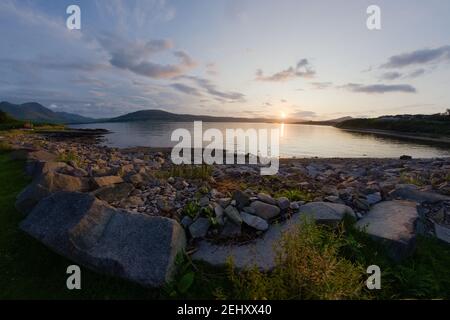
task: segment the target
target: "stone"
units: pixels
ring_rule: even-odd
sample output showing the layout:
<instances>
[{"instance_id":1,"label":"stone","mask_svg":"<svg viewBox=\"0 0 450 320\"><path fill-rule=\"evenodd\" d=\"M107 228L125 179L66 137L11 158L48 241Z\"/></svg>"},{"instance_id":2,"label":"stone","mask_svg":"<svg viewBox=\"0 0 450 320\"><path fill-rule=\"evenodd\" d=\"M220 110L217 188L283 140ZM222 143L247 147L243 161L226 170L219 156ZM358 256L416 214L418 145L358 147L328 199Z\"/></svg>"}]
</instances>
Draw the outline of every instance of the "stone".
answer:
<instances>
[{"instance_id":1,"label":"stone","mask_svg":"<svg viewBox=\"0 0 450 320\"><path fill-rule=\"evenodd\" d=\"M445 227L445 226L434 223L434 226L435 236L439 239L445 242L450 244L450 228Z\"/></svg>"},{"instance_id":2,"label":"stone","mask_svg":"<svg viewBox=\"0 0 450 320\"><path fill-rule=\"evenodd\" d=\"M193 219L192 218L188 216L184 216L181 221L182 222L180 222L183 227L187 229L193 222Z\"/></svg>"},{"instance_id":3,"label":"stone","mask_svg":"<svg viewBox=\"0 0 450 320\"><path fill-rule=\"evenodd\" d=\"M346 214L354 218L356 218L354 211L349 207L345 205L336 203L322 202L311 202L304 205L300 206L299 210L301 214L314 219L317 223L330 225L333 226L337 226L344 218Z\"/></svg>"},{"instance_id":4,"label":"stone","mask_svg":"<svg viewBox=\"0 0 450 320\"><path fill-rule=\"evenodd\" d=\"M262 271L270 271L275 265L276 250L279 246L284 233L293 228L298 227L301 222L301 215L296 213L292 218L281 223L272 225L260 238L255 239L251 242L239 245L221 245L213 244L205 240L198 242L197 250L192 256L193 261L202 261L214 266L224 266L230 257L233 257L234 266L238 269L251 268L255 266ZM235 225L231 223L230 224L232 228Z\"/></svg>"},{"instance_id":5,"label":"stone","mask_svg":"<svg viewBox=\"0 0 450 320\"><path fill-rule=\"evenodd\" d=\"M163 217L153 217L142 214L133 214L127 211L115 209L97 199L93 195L80 193L58 192L41 201L20 225L21 229L53 250L78 264L85 266L95 271L124 278L148 287L160 287L172 279L175 269L175 260L177 255L184 251L186 243L184 230L176 221Z\"/></svg>"},{"instance_id":6,"label":"stone","mask_svg":"<svg viewBox=\"0 0 450 320\"><path fill-rule=\"evenodd\" d=\"M201 238L205 237L208 231L210 226L210 222L208 218L205 218L201 217L196 220L189 226L189 230L191 235L193 239Z\"/></svg>"},{"instance_id":7,"label":"stone","mask_svg":"<svg viewBox=\"0 0 450 320\"><path fill-rule=\"evenodd\" d=\"M141 197L137 196L130 196L126 201L127 204L134 207L139 207L144 205L145 203L145 202Z\"/></svg>"},{"instance_id":8,"label":"stone","mask_svg":"<svg viewBox=\"0 0 450 320\"><path fill-rule=\"evenodd\" d=\"M75 177L49 171L36 179L21 192L17 197L15 206L18 211L24 214L28 214L40 200L57 191L80 192L85 192L89 190L89 180L86 178Z\"/></svg>"},{"instance_id":9,"label":"stone","mask_svg":"<svg viewBox=\"0 0 450 320\"><path fill-rule=\"evenodd\" d=\"M354 225L361 230L365 230L369 236L387 245L388 253L394 260L398 261L412 253L415 247L416 234L415 229L416 222L419 217L415 202L410 201L394 200L381 202L377 204L361 219Z\"/></svg>"},{"instance_id":10,"label":"stone","mask_svg":"<svg viewBox=\"0 0 450 320\"><path fill-rule=\"evenodd\" d=\"M230 205L224 210L224 211L228 218L234 223L238 225L241 225L242 223L242 219L240 215L238 210L234 207Z\"/></svg>"},{"instance_id":11,"label":"stone","mask_svg":"<svg viewBox=\"0 0 450 320\"><path fill-rule=\"evenodd\" d=\"M266 220L269 220L276 217L280 214L280 208L274 205L269 204L259 201L256 201L252 202L251 206L255 211L255 215L256 215Z\"/></svg>"},{"instance_id":12,"label":"stone","mask_svg":"<svg viewBox=\"0 0 450 320\"><path fill-rule=\"evenodd\" d=\"M121 184L117 184L108 186L98 189L93 192L93 195L100 199L109 203L115 202L116 201L120 201L128 197L133 190L134 189L133 185L132 185L128 183L119 183Z\"/></svg>"},{"instance_id":13,"label":"stone","mask_svg":"<svg viewBox=\"0 0 450 320\"><path fill-rule=\"evenodd\" d=\"M133 175L132 175L128 177L128 179L134 186L139 187L143 185L144 181L144 179L142 175L138 173Z\"/></svg>"},{"instance_id":14,"label":"stone","mask_svg":"<svg viewBox=\"0 0 450 320\"><path fill-rule=\"evenodd\" d=\"M389 193L391 197L397 199L410 200L419 203L427 202L434 203L442 201L450 201L450 196L447 196L436 193L430 192L420 191L418 187L414 185L406 184L400 184L396 185L395 189Z\"/></svg>"},{"instance_id":15,"label":"stone","mask_svg":"<svg viewBox=\"0 0 450 320\"><path fill-rule=\"evenodd\" d=\"M281 210L287 210L290 206L290 200L288 198L284 197L281 197L277 199L277 203Z\"/></svg>"},{"instance_id":16,"label":"stone","mask_svg":"<svg viewBox=\"0 0 450 320\"><path fill-rule=\"evenodd\" d=\"M370 205L367 200L366 200L362 198L354 198L353 201L353 205L358 209L364 211L368 211L370 209Z\"/></svg>"},{"instance_id":17,"label":"stone","mask_svg":"<svg viewBox=\"0 0 450 320\"><path fill-rule=\"evenodd\" d=\"M373 193L366 196L366 199L369 205L373 205L382 201L382 198L380 192L375 192L377 193Z\"/></svg>"},{"instance_id":18,"label":"stone","mask_svg":"<svg viewBox=\"0 0 450 320\"><path fill-rule=\"evenodd\" d=\"M254 215L256 211L255 210L254 208L250 207L244 207L243 210L244 212Z\"/></svg>"},{"instance_id":19,"label":"stone","mask_svg":"<svg viewBox=\"0 0 450 320\"><path fill-rule=\"evenodd\" d=\"M93 180L94 183L97 188L101 188L106 186L110 186L110 185L122 183L124 182L122 178L119 176L104 176L102 177L94 177Z\"/></svg>"},{"instance_id":20,"label":"stone","mask_svg":"<svg viewBox=\"0 0 450 320\"><path fill-rule=\"evenodd\" d=\"M244 192L240 191L241 190L237 190L233 193L232 200L236 201L236 206L240 209L241 209L249 205L250 203L250 199L249 195Z\"/></svg>"},{"instance_id":21,"label":"stone","mask_svg":"<svg viewBox=\"0 0 450 320\"><path fill-rule=\"evenodd\" d=\"M231 202L231 198L221 198L217 200L217 202L222 208L226 208Z\"/></svg>"},{"instance_id":22,"label":"stone","mask_svg":"<svg viewBox=\"0 0 450 320\"><path fill-rule=\"evenodd\" d=\"M222 225L223 223L224 214L224 210L221 205L217 205L214 207L215 217L218 223Z\"/></svg>"},{"instance_id":23,"label":"stone","mask_svg":"<svg viewBox=\"0 0 450 320\"><path fill-rule=\"evenodd\" d=\"M258 199L263 202L268 204L275 205L277 204L276 200L271 197L270 195L263 193L259 193L257 196Z\"/></svg>"},{"instance_id":24,"label":"stone","mask_svg":"<svg viewBox=\"0 0 450 320\"><path fill-rule=\"evenodd\" d=\"M210 201L209 197L205 196L201 198L200 197L199 204L201 207L205 207L209 205L209 201Z\"/></svg>"},{"instance_id":25,"label":"stone","mask_svg":"<svg viewBox=\"0 0 450 320\"><path fill-rule=\"evenodd\" d=\"M324 198L324 201L335 203L341 203L342 205L343 201L339 198L341 197L337 196L331 195L332 196L328 196Z\"/></svg>"},{"instance_id":26,"label":"stone","mask_svg":"<svg viewBox=\"0 0 450 320\"><path fill-rule=\"evenodd\" d=\"M244 223L253 228L257 230L264 231L266 231L269 227L267 221L257 216L249 214L245 212L241 212L241 217Z\"/></svg>"},{"instance_id":27,"label":"stone","mask_svg":"<svg viewBox=\"0 0 450 320\"><path fill-rule=\"evenodd\" d=\"M53 162L57 161L58 156L54 154L44 150L39 150L37 151L29 152L27 158L32 161L38 161Z\"/></svg>"},{"instance_id":28,"label":"stone","mask_svg":"<svg viewBox=\"0 0 450 320\"><path fill-rule=\"evenodd\" d=\"M35 179L50 172L57 172L60 170L68 167L66 163L62 162L50 162L35 161L31 162L28 162L26 166L26 171L28 175L29 175Z\"/></svg>"}]
</instances>

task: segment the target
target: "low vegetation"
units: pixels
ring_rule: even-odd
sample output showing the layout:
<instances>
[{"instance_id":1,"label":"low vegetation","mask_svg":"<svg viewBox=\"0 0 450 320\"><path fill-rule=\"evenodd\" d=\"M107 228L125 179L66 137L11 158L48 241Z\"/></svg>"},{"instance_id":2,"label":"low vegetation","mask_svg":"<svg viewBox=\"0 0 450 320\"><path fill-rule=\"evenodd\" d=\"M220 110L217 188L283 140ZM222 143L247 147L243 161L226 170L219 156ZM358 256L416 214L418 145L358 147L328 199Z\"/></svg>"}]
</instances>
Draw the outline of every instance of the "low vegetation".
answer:
<instances>
[{"instance_id":1,"label":"low vegetation","mask_svg":"<svg viewBox=\"0 0 450 320\"><path fill-rule=\"evenodd\" d=\"M276 265L273 271L268 274L262 272L255 268L239 273L234 270L231 262L230 277L234 285L235 291L232 296L242 299L274 299L278 300L293 299L354 299L364 297L364 267L357 262L352 262L338 254L341 249L346 243L343 233L336 233L318 226L312 222L306 221L283 236L276 258Z\"/></svg>"},{"instance_id":2,"label":"low vegetation","mask_svg":"<svg viewBox=\"0 0 450 320\"><path fill-rule=\"evenodd\" d=\"M278 197L285 197L289 199L291 201L311 201L314 199L314 195L312 193L298 189L292 189L290 190L284 190L277 192L275 196Z\"/></svg>"},{"instance_id":3,"label":"low vegetation","mask_svg":"<svg viewBox=\"0 0 450 320\"><path fill-rule=\"evenodd\" d=\"M394 131L404 132L408 133L450 136L450 114L448 110L445 114L425 115L412 115L388 116L370 119L352 119L344 121L336 125L338 128L353 129L372 129Z\"/></svg>"},{"instance_id":4,"label":"low vegetation","mask_svg":"<svg viewBox=\"0 0 450 320\"><path fill-rule=\"evenodd\" d=\"M179 177L187 179L196 179L207 180L211 178L212 174L212 167L208 165L205 164L201 165L180 165L172 167L171 171L160 173L164 177Z\"/></svg>"},{"instance_id":5,"label":"low vegetation","mask_svg":"<svg viewBox=\"0 0 450 320\"><path fill-rule=\"evenodd\" d=\"M67 163L71 162L75 164L78 164L80 160L76 153L72 151L70 151L60 154L59 155L57 159L58 161Z\"/></svg>"}]
</instances>

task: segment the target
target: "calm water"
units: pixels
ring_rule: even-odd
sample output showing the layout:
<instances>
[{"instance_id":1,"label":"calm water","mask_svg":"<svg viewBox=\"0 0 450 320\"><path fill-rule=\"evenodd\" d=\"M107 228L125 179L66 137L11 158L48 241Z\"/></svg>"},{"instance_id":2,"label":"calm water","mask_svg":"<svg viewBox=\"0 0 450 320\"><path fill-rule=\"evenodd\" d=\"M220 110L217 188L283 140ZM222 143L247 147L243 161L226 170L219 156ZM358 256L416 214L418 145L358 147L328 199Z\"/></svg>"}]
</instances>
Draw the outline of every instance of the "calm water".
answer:
<instances>
[{"instance_id":1,"label":"calm water","mask_svg":"<svg viewBox=\"0 0 450 320\"><path fill-rule=\"evenodd\" d=\"M223 132L227 129L234 129L241 128L245 130L251 128L257 129L268 128L279 128L282 134L280 141L280 156L285 157L391 157L396 158L404 154L413 156L415 158L426 158L450 156L450 145L439 145L368 134L351 133L333 127L308 125L286 124L240 123L203 123L203 131L209 128L217 128ZM113 132L105 136L107 145L115 147L133 147L137 146L156 147L171 147L177 143L169 140L174 129L184 128L193 133L193 123L145 121L141 122L117 123L107 123L76 125L71 127L78 128L104 128Z\"/></svg>"}]
</instances>

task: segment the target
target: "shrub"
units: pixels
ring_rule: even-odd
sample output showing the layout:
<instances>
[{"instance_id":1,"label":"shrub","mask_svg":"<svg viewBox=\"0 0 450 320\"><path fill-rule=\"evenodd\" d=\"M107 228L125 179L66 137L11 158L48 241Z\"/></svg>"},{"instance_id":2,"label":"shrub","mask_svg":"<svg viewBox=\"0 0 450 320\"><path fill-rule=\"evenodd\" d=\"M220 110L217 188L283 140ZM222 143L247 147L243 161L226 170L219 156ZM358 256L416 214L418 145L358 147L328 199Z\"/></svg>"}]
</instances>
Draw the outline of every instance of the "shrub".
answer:
<instances>
[{"instance_id":1,"label":"shrub","mask_svg":"<svg viewBox=\"0 0 450 320\"><path fill-rule=\"evenodd\" d=\"M61 162L69 163L70 162L74 162L75 164L79 164L80 160L76 153L72 151L70 151L59 155L57 160Z\"/></svg>"},{"instance_id":2,"label":"shrub","mask_svg":"<svg viewBox=\"0 0 450 320\"><path fill-rule=\"evenodd\" d=\"M334 232L327 228L305 220L305 221L284 234L276 253L275 268L269 273L265 273L254 267L238 273L234 269L232 261L229 262L229 276L234 288L234 297L241 299L351 299L362 297L364 285L364 270L362 266L339 256L339 251L345 244L342 232Z\"/></svg>"},{"instance_id":3,"label":"shrub","mask_svg":"<svg viewBox=\"0 0 450 320\"><path fill-rule=\"evenodd\" d=\"M208 165L176 165L171 168L170 171L160 174L160 176L165 178L172 177L179 177L189 179L196 179L207 180L211 177L212 173L212 167Z\"/></svg>"}]
</instances>

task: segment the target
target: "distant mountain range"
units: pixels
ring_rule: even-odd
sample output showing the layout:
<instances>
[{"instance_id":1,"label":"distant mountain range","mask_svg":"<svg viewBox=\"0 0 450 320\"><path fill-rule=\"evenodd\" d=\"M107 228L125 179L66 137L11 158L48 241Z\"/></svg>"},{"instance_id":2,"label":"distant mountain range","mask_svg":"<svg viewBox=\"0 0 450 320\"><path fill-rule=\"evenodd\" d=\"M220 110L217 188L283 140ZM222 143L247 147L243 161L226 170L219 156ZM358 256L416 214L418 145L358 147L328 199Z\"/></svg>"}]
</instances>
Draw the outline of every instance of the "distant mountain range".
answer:
<instances>
[{"instance_id":1,"label":"distant mountain range","mask_svg":"<svg viewBox=\"0 0 450 320\"><path fill-rule=\"evenodd\" d=\"M0 102L0 111L4 111L12 117L19 120L41 123L74 124L101 122L128 122L152 120L157 121L188 122L194 121L215 122L251 122L268 123L279 122L279 119L259 118L231 117L222 117L201 115L179 114L172 113L160 110L146 110L129 113L118 117L103 119L97 119L85 117L75 114L63 112L55 112L35 102L31 102L22 104L14 104L7 102ZM321 124L332 125L352 118L350 117L336 119L325 121L303 121L299 120L293 121L287 121L292 123Z\"/></svg>"},{"instance_id":2,"label":"distant mountain range","mask_svg":"<svg viewBox=\"0 0 450 320\"><path fill-rule=\"evenodd\" d=\"M63 112L55 112L45 107L38 103L34 102L27 103L21 104L14 104L7 102L0 102L0 110L8 114L12 117L19 120L36 122L37 123L53 123L64 124L87 123L96 121L96 119L89 118L85 117L75 114Z\"/></svg>"}]
</instances>

